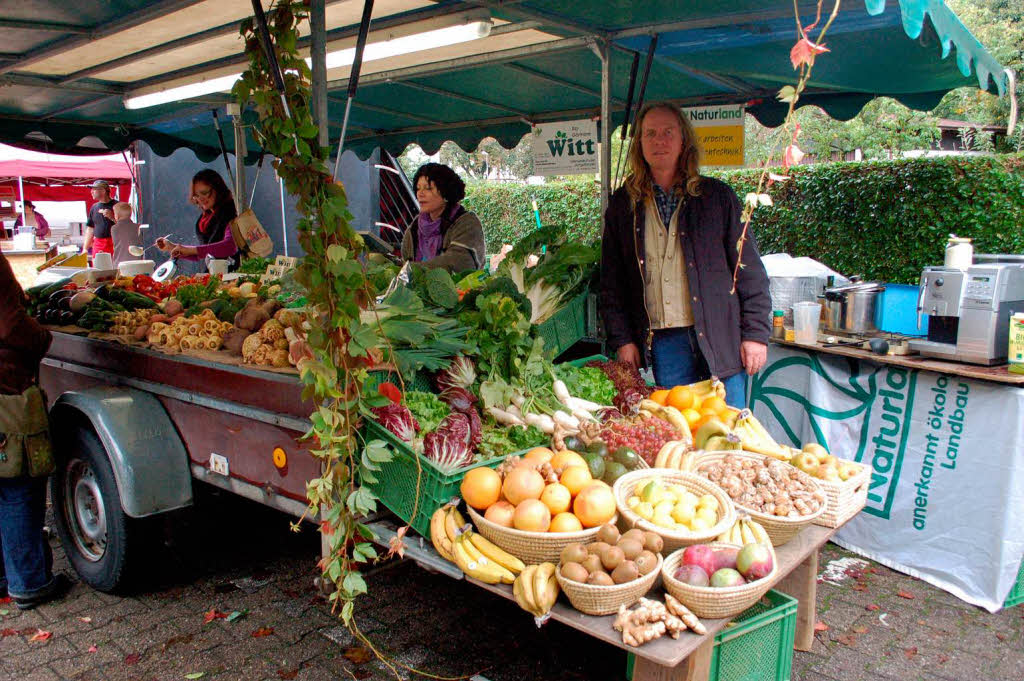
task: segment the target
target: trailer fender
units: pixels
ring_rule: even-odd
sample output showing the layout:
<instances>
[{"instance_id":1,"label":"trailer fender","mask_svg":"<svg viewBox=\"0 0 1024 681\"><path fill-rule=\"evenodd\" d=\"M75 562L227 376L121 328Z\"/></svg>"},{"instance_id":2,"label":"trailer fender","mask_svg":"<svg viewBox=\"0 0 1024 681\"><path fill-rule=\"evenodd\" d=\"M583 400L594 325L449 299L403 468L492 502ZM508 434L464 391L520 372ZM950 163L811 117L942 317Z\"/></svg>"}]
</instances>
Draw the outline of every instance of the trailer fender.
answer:
<instances>
[{"instance_id":1,"label":"trailer fender","mask_svg":"<svg viewBox=\"0 0 1024 681\"><path fill-rule=\"evenodd\" d=\"M77 391L64 392L55 402L50 413L52 431L59 437L62 421L77 412L89 420L105 448L113 469L122 508L128 517L141 518L188 506L193 503L193 491L188 455L178 433L161 403L150 393L126 387L101 386Z\"/></svg>"}]
</instances>

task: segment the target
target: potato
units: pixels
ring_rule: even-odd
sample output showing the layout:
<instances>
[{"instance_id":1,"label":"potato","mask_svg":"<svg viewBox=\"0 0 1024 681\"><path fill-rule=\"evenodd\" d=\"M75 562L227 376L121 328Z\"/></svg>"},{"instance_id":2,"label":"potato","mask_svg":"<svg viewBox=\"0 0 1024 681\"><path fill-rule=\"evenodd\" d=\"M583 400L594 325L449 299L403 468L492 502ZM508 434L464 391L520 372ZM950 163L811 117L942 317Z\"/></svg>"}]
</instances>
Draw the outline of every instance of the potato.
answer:
<instances>
[{"instance_id":1,"label":"potato","mask_svg":"<svg viewBox=\"0 0 1024 681\"><path fill-rule=\"evenodd\" d=\"M134 331L134 336L135 340L142 341L147 337L150 327L148 324L136 327Z\"/></svg>"},{"instance_id":2,"label":"potato","mask_svg":"<svg viewBox=\"0 0 1024 681\"><path fill-rule=\"evenodd\" d=\"M237 356L241 356L244 341L249 335L248 331L235 327L233 327L225 332L222 338L224 348L232 355Z\"/></svg>"},{"instance_id":3,"label":"potato","mask_svg":"<svg viewBox=\"0 0 1024 681\"><path fill-rule=\"evenodd\" d=\"M164 303L164 312L168 317L172 317L176 315L180 314L185 310L181 302L174 298L168 298Z\"/></svg>"},{"instance_id":4,"label":"potato","mask_svg":"<svg viewBox=\"0 0 1024 681\"><path fill-rule=\"evenodd\" d=\"M234 323L236 327L252 332L256 332L270 319L270 315L256 303L250 303L236 314L234 319Z\"/></svg>"}]
</instances>

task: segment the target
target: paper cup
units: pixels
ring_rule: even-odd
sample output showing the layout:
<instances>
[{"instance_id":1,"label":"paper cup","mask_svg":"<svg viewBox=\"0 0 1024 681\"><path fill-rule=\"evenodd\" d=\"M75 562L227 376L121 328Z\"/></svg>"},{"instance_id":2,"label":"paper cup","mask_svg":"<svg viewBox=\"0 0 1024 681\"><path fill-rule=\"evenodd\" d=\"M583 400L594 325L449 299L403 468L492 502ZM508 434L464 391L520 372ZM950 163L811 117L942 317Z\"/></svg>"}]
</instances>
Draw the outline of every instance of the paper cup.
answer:
<instances>
[{"instance_id":1,"label":"paper cup","mask_svg":"<svg viewBox=\"0 0 1024 681\"><path fill-rule=\"evenodd\" d=\"M111 254L105 251L101 251L94 254L93 259L94 269L105 270L113 269L113 262Z\"/></svg>"},{"instance_id":2,"label":"paper cup","mask_svg":"<svg viewBox=\"0 0 1024 681\"><path fill-rule=\"evenodd\" d=\"M207 268L210 275L223 275L227 274L228 268L228 260L224 259L213 259L208 262Z\"/></svg>"}]
</instances>

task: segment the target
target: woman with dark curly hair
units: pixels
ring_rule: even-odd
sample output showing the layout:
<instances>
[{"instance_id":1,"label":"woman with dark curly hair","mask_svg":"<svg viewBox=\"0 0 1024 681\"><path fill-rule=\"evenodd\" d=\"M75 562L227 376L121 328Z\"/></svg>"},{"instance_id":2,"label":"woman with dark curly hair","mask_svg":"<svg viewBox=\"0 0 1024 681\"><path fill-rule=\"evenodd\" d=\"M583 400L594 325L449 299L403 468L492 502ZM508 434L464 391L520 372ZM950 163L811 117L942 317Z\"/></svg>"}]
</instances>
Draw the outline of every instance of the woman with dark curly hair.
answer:
<instances>
[{"instance_id":1,"label":"woman with dark curly hair","mask_svg":"<svg viewBox=\"0 0 1024 681\"><path fill-rule=\"evenodd\" d=\"M196 236L199 243L192 245L179 244L162 237L157 240L156 245L161 251L169 252L172 258L181 258L189 260L200 260L208 256L229 260L229 269L233 271L237 268L240 260L238 248L234 241L229 224L238 216L232 193L219 173L211 169L204 169L195 174L191 182L189 200L203 210L196 223Z\"/></svg>"},{"instance_id":2,"label":"woman with dark curly hair","mask_svg":"<svg viewBox=\"0 0 1024 681\"><path fill-rule=\"evenodd\" d=\"M483 266L485 247L482 226L475 213L466 210L460 203L465 195L465 184L449 166L429 162L418 169L413 180L421 212L408 227L403 237L401 252L403 259L415 261L432 268L439 267L455 272L473 269L479 269Z\"/></svg>"}]
</instances>

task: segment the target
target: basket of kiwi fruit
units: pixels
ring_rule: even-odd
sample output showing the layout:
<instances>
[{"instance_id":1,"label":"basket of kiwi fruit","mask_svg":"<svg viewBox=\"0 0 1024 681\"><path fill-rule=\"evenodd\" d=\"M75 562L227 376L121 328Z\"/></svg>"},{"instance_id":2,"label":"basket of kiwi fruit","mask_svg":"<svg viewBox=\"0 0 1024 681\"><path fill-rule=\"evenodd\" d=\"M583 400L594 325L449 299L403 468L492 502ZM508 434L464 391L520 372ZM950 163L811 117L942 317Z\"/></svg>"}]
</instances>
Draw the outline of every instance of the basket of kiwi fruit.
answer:
<instances>
[{"instance_id":1,"label":"basket of kiwi fruit","mask_svg":"<svg viewBox=\"0 0 1024 681\"><path fill-rule=\"evenodd\" d=\"M576 609L590 615L608 615L617 612L621 605L630 606L646 594L656 581L662 565L663 539L658 534L634 528L621 534L614 524L601 525L594 542L569 544L562 550L556 576L562 590Z\"/></svg>"}]
</instances>

